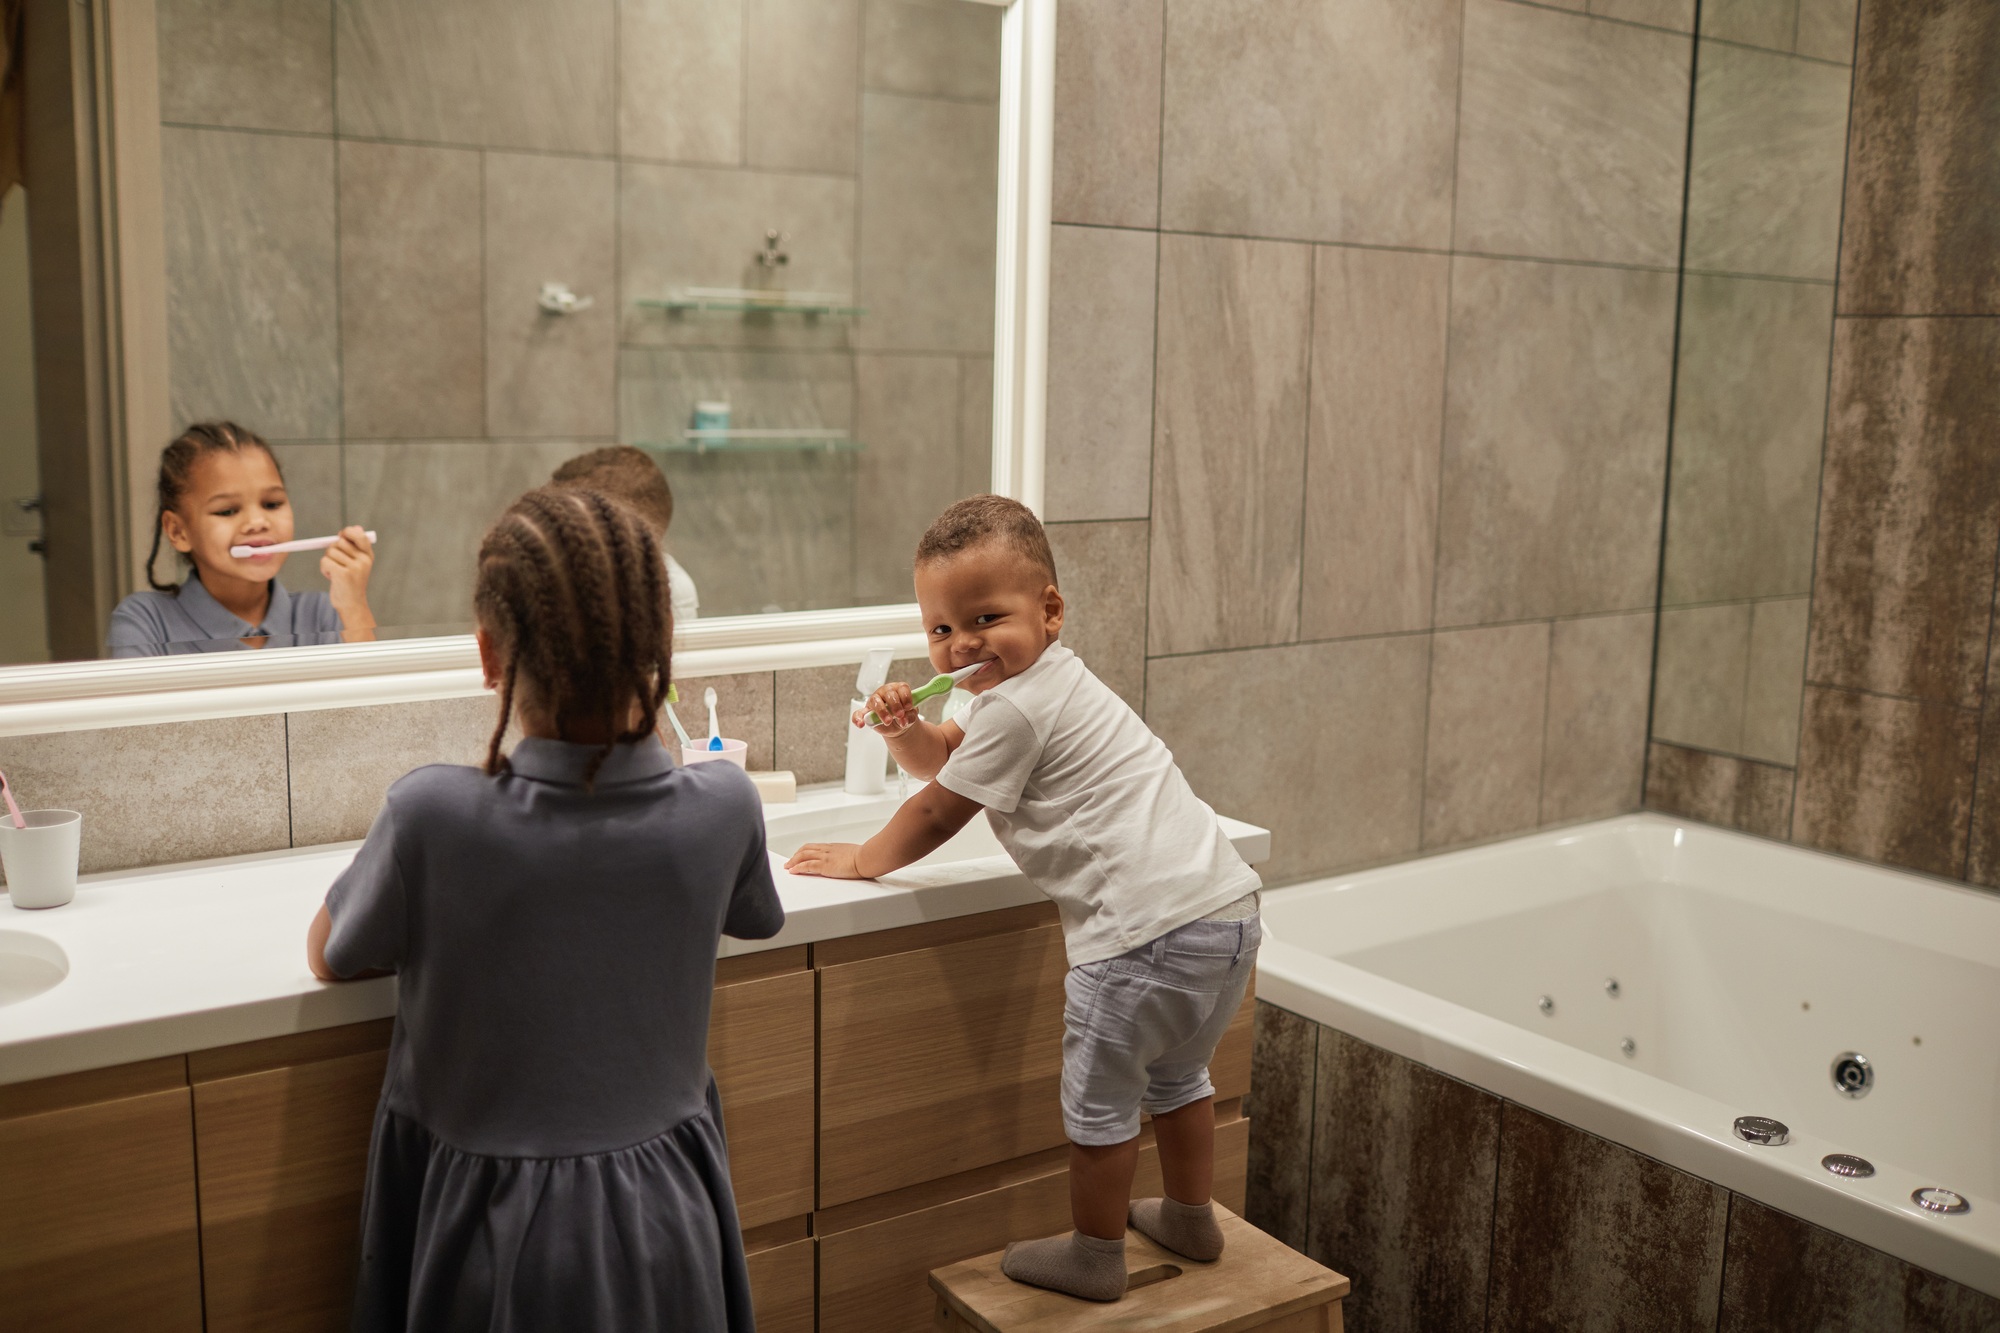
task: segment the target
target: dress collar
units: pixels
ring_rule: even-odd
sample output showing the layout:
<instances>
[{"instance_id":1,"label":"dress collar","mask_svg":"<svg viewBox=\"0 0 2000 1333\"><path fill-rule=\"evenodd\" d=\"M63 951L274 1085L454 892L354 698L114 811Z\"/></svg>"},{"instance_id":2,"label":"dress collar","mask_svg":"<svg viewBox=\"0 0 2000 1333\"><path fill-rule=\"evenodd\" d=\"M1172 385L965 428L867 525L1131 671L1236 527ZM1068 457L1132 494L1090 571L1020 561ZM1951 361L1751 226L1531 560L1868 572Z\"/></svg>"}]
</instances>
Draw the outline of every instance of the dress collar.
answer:
<instances>
[{"instance_id":1,"label":"dress collar","mask_svg":"<svg viewBox=\"0 0 2000 1333\"><path fill-rule=\"evenodd\" d=\"M220 640L270 636L274 625L279 633L289 632L291 625L291 596L278 579L271 579L268 605L262 624L254 625L241 619L218 602L206 588L197 572L190 572L181 586L177 600L208 638Z\"/></svg>"},{"instance_id":2,"label":"dress collar","mask_svg":"<svg viewBox=\"0 0 2000 1333\"><path fill-rule=\"evenodd\" d=\"M582 787L591 762L604 752L604 746L535 737L522 737L511 750L508 761L512 773L532 780ZM614 746L597 770L594 780L599 786L638 781L666 773L675 767L674 761L657 736Z\"/></svg>"}]
</instances>

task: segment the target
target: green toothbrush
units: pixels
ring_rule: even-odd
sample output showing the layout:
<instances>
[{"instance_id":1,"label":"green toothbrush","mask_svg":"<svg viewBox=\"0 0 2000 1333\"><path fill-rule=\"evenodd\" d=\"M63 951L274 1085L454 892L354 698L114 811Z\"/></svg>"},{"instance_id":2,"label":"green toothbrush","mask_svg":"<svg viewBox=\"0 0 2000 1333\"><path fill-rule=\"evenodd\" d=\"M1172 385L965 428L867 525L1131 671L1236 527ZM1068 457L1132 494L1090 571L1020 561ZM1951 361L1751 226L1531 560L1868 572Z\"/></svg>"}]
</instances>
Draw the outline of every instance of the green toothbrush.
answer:
<instances>
[{"instance_id":1,"label":"green toothbrush","mask_svg":"<svg viewBox=\"0 0 2000 1333\"><path fill-rule=\"evenodd\" d=\"M938 696L946 694L957 684L984 669L992 659L988 659L959 670L935 676L928 682L912 689L912 702L918 704ZM876 712L870 710L865 723L871 726L880 725L881 719Z\"/></svg>"}]
</instances>

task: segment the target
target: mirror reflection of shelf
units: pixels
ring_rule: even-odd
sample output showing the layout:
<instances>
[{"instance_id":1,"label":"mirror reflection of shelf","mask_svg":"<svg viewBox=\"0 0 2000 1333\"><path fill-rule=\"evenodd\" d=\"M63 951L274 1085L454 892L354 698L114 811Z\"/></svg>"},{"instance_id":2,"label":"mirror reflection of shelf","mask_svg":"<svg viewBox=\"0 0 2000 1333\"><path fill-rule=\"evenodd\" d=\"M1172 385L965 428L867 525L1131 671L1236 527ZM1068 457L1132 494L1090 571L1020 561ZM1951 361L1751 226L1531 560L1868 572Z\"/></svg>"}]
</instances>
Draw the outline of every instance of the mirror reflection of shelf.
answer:
<instances>
[{"instance_id":1,"label":"mirror reflection of shelf","mask_svg":"<svg viewBox=\"0 0 2000 1333\"><path fill-rule=\"evenodd\" d=\"M664 297L638 299L639 307L673 312L788 313L812 317L857 318L866 312L854 304L851 294L836 293L693 287L670 290Z\"/></svg>"},{"instance_id":2,"label":"mirror reflection of shelf","mask_svg":"<svg viewBox=\"0 0 2000 1333\"><path fill-rule=\"evenodd\" d=\"M807 428L755 429L690 430L680 437L658 442L643 442L639 447L664 453L701 454L716 452L806 452L855 453L864 448L845 431Z\"/></svg>"}]
</instances>

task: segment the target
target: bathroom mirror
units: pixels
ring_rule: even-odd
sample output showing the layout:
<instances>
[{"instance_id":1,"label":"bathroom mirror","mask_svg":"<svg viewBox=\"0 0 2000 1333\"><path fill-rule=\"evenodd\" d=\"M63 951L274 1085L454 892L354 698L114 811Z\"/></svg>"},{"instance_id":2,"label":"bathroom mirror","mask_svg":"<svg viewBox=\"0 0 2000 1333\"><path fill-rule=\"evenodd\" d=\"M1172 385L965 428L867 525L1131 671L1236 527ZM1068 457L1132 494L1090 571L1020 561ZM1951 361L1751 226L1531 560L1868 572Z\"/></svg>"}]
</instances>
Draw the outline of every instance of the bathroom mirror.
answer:
<instances>
[{"instance_id":1,"label":"bathroom mirror","mask_svg":"<svg viewBox=\"0 0 2000 1333\"><path fill-rule=\"evenodd\" d=\"M198 0L130 0L81 17L107 82L72 94L108 106L107 150L81 165L113 204L100 231L77 223L100 272L109 345L96 365L102 426L55 440L45 411L38 481L10 468L8 543L37 546L47 624L13 616L0 632L0 664L101 657L113 608L147 584L184 585L190 563L156 537L155 482L163 446L194 422L230 420L267 441L283 484L283 522L265 474L243 481L247 508L270 512L250 544L364 528L377 535L366 596L376 629L319 636L378 642L243 654L234 623L197 591L166 596L170 609L225 630L193 656L243 658L206 674L302 697L314 683L468 668L473 559L482 530L512 498L582 454L629 446L672 488L668 548L700 610L678 626L683 660L739 669L858 657L861 642L914 634L908 556L927 521L957 497L995 489L1038 505L1054 0L590 0L534 0L496 12L456 0L326 0L245 14ZM100 666L0 672L0 710L80 689L64 670L140 687ZM288 555L277 577L293 599L330 590L317 551ZM89 472L92 502L14 506L63 484L63 471ZM38 354L52 305L36 292Z\"/></svg>"},{"instance_id":2,"label":"bathroom mirror","mask_svg":"<svg viewBox=\"0 0 2000 1333\"><path fill-rule=\"evenodd\" d=\"M1810 33L1706 10L1697 56L1679 339L1652 730L1655 739L1789 766L1796 758L1828 386L1850 76L1848 43L1812 42Z\"/></svg>"}]
</instances>

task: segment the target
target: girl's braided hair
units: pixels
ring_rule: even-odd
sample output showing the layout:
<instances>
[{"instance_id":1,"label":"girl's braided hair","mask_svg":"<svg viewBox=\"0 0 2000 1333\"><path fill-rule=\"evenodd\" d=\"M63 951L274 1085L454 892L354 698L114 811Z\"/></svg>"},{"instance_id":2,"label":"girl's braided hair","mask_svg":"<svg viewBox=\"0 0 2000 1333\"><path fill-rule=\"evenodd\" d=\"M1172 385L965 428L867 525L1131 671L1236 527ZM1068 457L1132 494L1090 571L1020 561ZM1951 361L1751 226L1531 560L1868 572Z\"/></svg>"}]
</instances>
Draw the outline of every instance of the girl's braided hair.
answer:
<instances>
[{"instance_id":1,"label":"girl's braided hair","mask_svg":"<svg viewBox=\"0 0 2000 1333\"><path fill-rule=\"evenodd\" d=\"M596 720L613 737L585 772L586 789L616 743L640 740L654 733L669 686L672 626L664 562L647 522L631 509L592 491L545 485L521 496L486 532L479 551L475 606L478 622L494 639L503 663L499 720L489 744L485 768L489 775L505 770L500 748L522 678L537 704L551 712L559 730L567 723Z\"/></svg>"},{"instance_id":2,"label":"girl's braided hair","mask_svg":"<svg viewBox=\"0 0 2000 1333\"><path fill-rule=\"evenodd\" d=\"M155 590L177 594L180 589L179 583L160 583L155 569L163 533L163 519L168 512L177 509L184 496L195 466L201 458L216 452L238 453L251 448L263 450L278 470L282 482L282 469L268 443L248 429L229 421L211 421L193 424L162 451L156 482L156 507L151 548L146 566L147 583Z\"/></svg>"}]
</instances>

